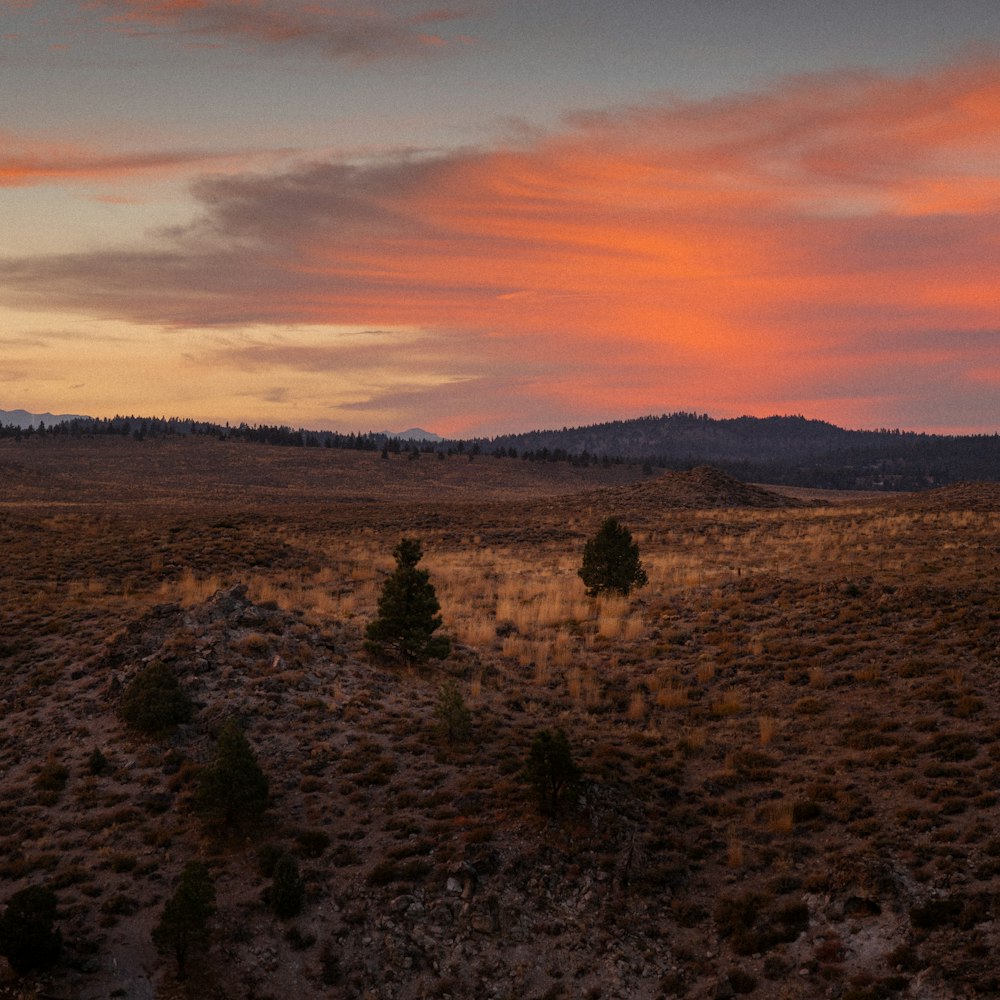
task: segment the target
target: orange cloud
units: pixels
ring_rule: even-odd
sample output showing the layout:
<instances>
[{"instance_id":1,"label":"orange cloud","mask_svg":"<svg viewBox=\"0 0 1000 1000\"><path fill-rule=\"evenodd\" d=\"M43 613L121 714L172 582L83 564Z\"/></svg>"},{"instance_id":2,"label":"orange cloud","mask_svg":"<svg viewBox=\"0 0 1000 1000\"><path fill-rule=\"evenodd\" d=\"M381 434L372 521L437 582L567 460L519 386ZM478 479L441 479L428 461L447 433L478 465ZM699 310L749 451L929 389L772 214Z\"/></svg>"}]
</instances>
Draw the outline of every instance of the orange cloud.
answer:
<instances>
[{"instance_id":1,"label":"orange cloud","mask_svg":"<svg viewBox=\"0 0 1000 1000\"><path fill-rule=\"evenodd\" d=\"M589 416L686 406L729 412L771 412L777 399L854 407L841 422L890 424L893 411L913 419L923 401L950 399L967 413L952 424L996 423L995 384L985 378L997 345L996 263L1000 253L1000 61L980 60L905 79L844 73L788 80L763 93L576 116L562 131L486 150L401 158L377 164L313 163L280 173L205 178L192 188L204 214L188 227L142 249L0 263L10 299L19 306L47 303L141 322L191 326L326 324L423 329L442 348L422 356L454 394L474 390L480 407L491 384L523 401L545 397L564 414L572 401ZM292 355L257 350L214 363L273 366ZM437 388L407 388L408 400L442 398ZM388 344L386 350L405 371L407 348ZM364 405L383 403L395 390L372 389Z\"/></svg>"},{"instance_id":2,"label":"orange cloud","mask_svg":"<svg viewBox=\"0 0 1000 1000\"><path fill-rule=\"evenodd\" d=\"M247 154L225 154L213 152L150 152L110 153L69 143L58 143L0 131L0 187L22 187L50 183L64 183L126 180L138 174L147 180L150 176L189 176L194 171L244 168L250 158Z\"/></svg>"}]
</instances>

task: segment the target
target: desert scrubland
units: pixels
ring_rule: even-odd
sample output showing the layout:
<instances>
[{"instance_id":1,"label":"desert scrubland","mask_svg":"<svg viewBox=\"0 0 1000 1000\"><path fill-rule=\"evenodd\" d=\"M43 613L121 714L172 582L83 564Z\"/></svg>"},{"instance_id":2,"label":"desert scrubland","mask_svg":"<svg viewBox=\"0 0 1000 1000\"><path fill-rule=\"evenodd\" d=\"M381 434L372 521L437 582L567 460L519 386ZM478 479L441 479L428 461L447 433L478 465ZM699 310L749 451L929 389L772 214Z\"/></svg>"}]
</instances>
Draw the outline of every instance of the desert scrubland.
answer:
<instances>
[{"instance_id":1,"label":"desert scrubland","mask_svg":"<svg viewBox=\"0 0 1000 1000\"><path fill-rule=\"evenodd\" d=\"M1000 872L1000 486L970 483L914 495L823 494L749 486L707 469L653 475L629 464L583 468L480 456L396 456L194 440L0 442L0 783L0 903L31 884L55 891L64 951L53 968L21 978L4 968L0 996L496 998L731 997L949 998L998 995ZM419 537L453 651L446 660L415 666L373 658L363 643L400 537ZM269 808L254 822L227 829L206 822L193 807L198 781L224 720L237 717L270 784ZM217 908L204 947L193 948L185 980L150 937L183 867L196 858L213 874ZM584 543L609 514L622 520L638 543L650 584L626 596L588 597L577 574ZM168 665L193 702L192 720L154 737L130 729L119 713L123 689L152 661ZM563 729L582 776L579 800L555 818L540 814L522 770L537 732ZM275 855L295 857L306 889L301 913L282 920L267 903ZM471 739L448 741L439 727L440 691L453 680L471 714Z\"/></svg>"}]
</instances>

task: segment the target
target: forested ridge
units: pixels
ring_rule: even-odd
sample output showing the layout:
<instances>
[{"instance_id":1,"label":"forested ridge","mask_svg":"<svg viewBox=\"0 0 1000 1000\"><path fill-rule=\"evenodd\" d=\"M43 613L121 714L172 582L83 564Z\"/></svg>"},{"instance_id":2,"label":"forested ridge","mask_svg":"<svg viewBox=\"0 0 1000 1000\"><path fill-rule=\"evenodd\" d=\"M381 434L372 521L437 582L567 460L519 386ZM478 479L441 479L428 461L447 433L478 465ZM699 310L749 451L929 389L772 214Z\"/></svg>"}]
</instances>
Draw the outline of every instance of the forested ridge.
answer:
<instances>
[{"instance_id":1,"label":"forested ridge","mask_svg":"<svg viewBox=\"0 0 1000 1000\"><path fill-rule=\"evenodd\" d=\"M703 414L681 412L558 430L537 431L495 438L483 447L512 449L519 454L557 453L587 459L606 456L676 469L710 463L741 479L822 488L909 490L927 488L968 479L993 480L1000 478L1000 435L934 435L891 429L847 430L823 421L796 416L748 417L715 419Z\"/></svg>"},{"instance_id":2,"label":"forested ridge","mask_svg":"<svg viewBox=\"0 0 1000 1000\"><path fill-rule=\"evenodd\" d=\"M580 464L627 462L655 469L685 469L712 464L742 480L817 488L893 490L919 490L967 480L1000 480L1000 435L936 435L892 429L850 430L800 416L747 417L715 419L703 414L679 412L570 428L542 430L470 440L410 441L382 432L350 433L253 424L226 425L180 418L121 416L110 418L76 418L57 424L26 429L12 425L0 428L1 438L122 436L143 439L147 437L210 435L220 439L296 447L320 447L380 452L385 457L403 454L415 459L423 454L487 456Z\"/></svg>"}]
</instances>

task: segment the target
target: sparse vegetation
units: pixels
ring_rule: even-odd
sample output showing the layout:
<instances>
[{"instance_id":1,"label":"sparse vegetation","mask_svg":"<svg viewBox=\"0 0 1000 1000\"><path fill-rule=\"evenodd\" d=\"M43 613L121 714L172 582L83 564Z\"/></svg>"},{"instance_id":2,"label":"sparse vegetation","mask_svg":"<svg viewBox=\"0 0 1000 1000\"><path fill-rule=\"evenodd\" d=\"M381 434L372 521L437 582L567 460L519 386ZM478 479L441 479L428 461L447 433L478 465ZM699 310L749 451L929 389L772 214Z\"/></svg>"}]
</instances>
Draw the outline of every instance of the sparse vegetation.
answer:
<instances>
[{"instance_id":1,"label":"sparse vegetation","mask_svg":"<svg viewBox=\"0 0 1000 1000\"><path fill-rule=\"evenodd\" d=\"M16 988L60 995L124 995L141 955L157 995L358 996L390 990L402 1000L422 997L668 995L905 996L919 986L937 998L996 992L990 958L1000 895L1000 700L995 689L999 583L994 566L1000 499L981 486L891 499L764 495L705 470L651 477L625 465L524 462L509 457L408 462L324 449L279 449L263 460L251 446L205 439L73 442L70 450L54 439L19 444L5 461L0 540L13 571L1 580L4 727L0 735L4 804L0 843L0 901L41 882L59 894L56 924L66 939L67 959ZM422 537L444 632L456 638L449 660L433 673L385 670L398 653L366 657L364 647L400 534ZM173 984L174 950L154 960L147 936L172 894L175 858L205 858L218 882L211 962L188 961L188 987ZM584 596L578 556L600 512L611 507L628 520L650 585L637 593ZM267 781L266 810L197 816L224 718L246 723L245 747ZM170 667L193 702L192 722L148 740L118 715L118 684L156 661ZM578 809L564 799L556 824L537 821L542 795L524 776L534 735L560 728L585 779ZM305 896L300 917L279 918L269 906L281 857L294 859ZM440 708L448 687L475 716L473 738L449 744ZM140 499L115 500L124 476L142 486ZM51 491L70 474L81 486L72 501Z\"/></svg>"}]
</instances>

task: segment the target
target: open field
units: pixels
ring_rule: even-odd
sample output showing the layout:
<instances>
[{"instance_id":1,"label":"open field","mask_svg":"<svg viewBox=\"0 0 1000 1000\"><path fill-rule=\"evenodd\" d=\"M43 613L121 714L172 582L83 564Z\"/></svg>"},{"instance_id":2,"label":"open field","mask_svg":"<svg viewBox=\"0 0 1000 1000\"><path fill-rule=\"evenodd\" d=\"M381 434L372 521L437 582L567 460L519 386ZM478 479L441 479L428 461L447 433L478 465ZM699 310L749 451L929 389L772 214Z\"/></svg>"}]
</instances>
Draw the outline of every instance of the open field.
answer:
<instances>
[{"instance_id":1,"label":"open field","mask_svg":"<svg viewBox=\"0 0 1000 1000\"><path fill-rule=\"evenodd\" d=\"M0 782L0 903L23 886L46 883L57 891L63 960L37 981L5 978L0 996L103 997L651 998L660 997L944 998L1000 995L1000 488L981 483L914 496L842 496L750 488L709 470L652 477L633 465L581 468L485 457L422 458L189 440L0 441ZM414 670L371 660L362 641L401 535L419 536L454 650L446 661ZM270 782L271 804L261 824L234 837L205 828L190 802L222 720L238 716ZM204 859L216 880L218 906L209 951L196 954L182 983L149 937L182 867ZM195 702L194 720L158 740L130 731L117 714L121 688L152 659L168 663ZM626 598L588 598L577 575L583 544L609 514L622 519L638 542L650 584ZM540 817L520 772L535 733L562 727L585 777L580 803L557 823ZM278 849L298 856L308 895L301 915L282 922L264 905L263 859ZM442 681L456 681L473 716L473 739L451 746L437 733L435 710ZM109 766L96 774L88 761L98 748Z\"/></svg>"}]
</instances>

